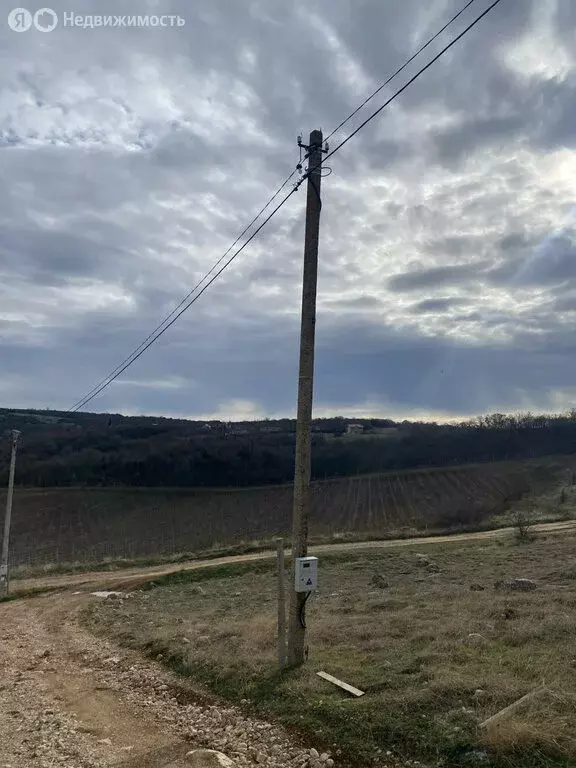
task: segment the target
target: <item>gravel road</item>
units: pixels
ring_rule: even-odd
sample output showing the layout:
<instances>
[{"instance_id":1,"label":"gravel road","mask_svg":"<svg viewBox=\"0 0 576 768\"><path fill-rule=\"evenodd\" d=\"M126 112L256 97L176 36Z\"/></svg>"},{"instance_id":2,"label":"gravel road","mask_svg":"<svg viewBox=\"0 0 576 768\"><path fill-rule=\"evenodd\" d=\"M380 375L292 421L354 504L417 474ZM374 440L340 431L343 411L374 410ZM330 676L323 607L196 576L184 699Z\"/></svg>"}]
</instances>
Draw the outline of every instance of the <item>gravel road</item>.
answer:
<instances>
[{"instance_id":1,"label":"gravel road","mask_svg":"<svg viewBox=\"0 0 576 768\"><path fill-rule=\"evenodd\" d=\"M101 599L88 594L64 593L0 604L0 637L2 644L0 664L0 768L178 768L187 751L202 747L220 750L232 757L238 767L259 766L294 768L311 764L311 753L280 727L252 718L239 709L216 702L153 662L92 636L77 623L77 613L86 601ZM338 763L337 756L324 756L324 764Z\"/></svg>"}]
</instances>

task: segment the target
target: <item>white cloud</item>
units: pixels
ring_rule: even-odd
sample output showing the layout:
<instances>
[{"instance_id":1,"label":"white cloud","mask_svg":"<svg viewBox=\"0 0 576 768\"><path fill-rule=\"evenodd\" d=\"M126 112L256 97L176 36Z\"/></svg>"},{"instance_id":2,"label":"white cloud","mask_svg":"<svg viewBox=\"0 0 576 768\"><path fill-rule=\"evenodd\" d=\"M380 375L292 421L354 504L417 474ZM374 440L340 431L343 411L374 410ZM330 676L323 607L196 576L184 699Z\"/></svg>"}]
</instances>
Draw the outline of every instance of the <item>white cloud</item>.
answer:
<instances>
[{"instance_id":1,"label":"white cloud","mask_svg":"<svg viewBox=\"0 0 576 768\"><path fill-rule=\"evenodd\" d=\"M192 417L200 420L224 420L239 421L263 419L267 415L259 404L253 401L233 399L220 404L217 410L211 413L198 414Z\"/></svg>"},{"instance_id":2,"label":"white cloud","mask_svg":"<svg viewBox=\"0 0 576 768\"><path fill-rule=\"evenodd\" d=\"M564 0L549 0L544 2L533 5L532 24L530 31L507 45L503 46L502 55L503 60L507 67L521 78L528 79L534 78L544 81L556 78L562 79L575 69L576 60L571 49L560 40L555 33L554 21L559 5Z\"/></svg>"},{"instance_id":3,"label":"white cloud","mask_svg":"<svg viewBox=\"0 0 576 768\"><path fill-rule=\"evenodd\" d=\"M115 379L113 386L129 387L146 388L154 390L191 389L197 385L192 381L178 376L170 376L162 379L148 379L144 380L126 379Z\"/></svg>"}]
</instances>

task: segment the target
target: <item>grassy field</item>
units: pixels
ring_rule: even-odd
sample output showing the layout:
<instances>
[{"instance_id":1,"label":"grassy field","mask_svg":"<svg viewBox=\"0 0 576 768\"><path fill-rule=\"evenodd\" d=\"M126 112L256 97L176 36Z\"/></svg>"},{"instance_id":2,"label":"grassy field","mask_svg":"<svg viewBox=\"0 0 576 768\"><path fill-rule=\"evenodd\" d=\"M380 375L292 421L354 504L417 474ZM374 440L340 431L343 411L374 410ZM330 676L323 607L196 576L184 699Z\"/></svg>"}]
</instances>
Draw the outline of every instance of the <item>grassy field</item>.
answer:
<instances>
[{"instance_id":1,"label":"grassy field","mask_svg":"<svg viewBox=\"0 0 576 768\"><path fill-rule=\"evenodd\" d=\"M252 546L252 542L286 534L290 530L292 486L218 490L170 489L17 489L15 494L10 558L14 566L87 567L97 563L150 558L168 558L179 554L188 557L211 548ZM315 482L313 486L310 533L317 541L352 535L356 537L393 537L445 531L475 529L496 524L519 499L548 489L555 492L568 478L573 457L527 462L509 462L389 473Z\"/></svg>"},{"instance_id":2,"label":"grassy field","mask_svg":"<svg viewBox=\"0 0 576 768\"><path fill-rule=\"evenodd\" d=\"M312 736L313 743L330 749L341 766L394 765L394 758L418 760L426 766L474 766L533 768L576 765L576 650L576 535L564 533L518 543L514 536L481 542L430 544L418 551L413 546L321 558L319 591L310 601L307 611L309 660L302 670L277 672L275 640L276 585L273 563L222 566L204 571L174 574L124 600L109 600L91 604L84 618L91 629L150 654L222 696L248 706ZM538 696L485 732L478 724L544 683L553 692ZM366 696L355 700L315 675L321 669L366 691ZM528 592L509 588L505 583L518 578L535 580L536 588Z\"/></svg>"}]
</instances>

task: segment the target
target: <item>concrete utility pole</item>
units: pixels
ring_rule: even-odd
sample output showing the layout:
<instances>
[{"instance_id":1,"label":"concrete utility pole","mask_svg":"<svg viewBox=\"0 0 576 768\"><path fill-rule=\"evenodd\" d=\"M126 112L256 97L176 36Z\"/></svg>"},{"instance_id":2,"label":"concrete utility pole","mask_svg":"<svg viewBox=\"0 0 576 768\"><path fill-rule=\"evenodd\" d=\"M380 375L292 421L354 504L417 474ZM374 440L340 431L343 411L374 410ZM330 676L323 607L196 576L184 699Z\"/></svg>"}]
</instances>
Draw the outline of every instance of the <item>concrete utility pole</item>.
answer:
<instances>
[{"instance_id":1,"label":"concrete utility pole","mask_svg":"<svg viewBox=\"0 0 576 768\"><path fill-rule=\"evenodd\" d=\"M304 611L307 594L295 591L295 562L297 557L305 557L307 553L308 524L310 500L311 452L311 425L312 413L318 254L320 213L322 205L320 196L321 182L322 147L323 136L321 130L313 130L307 148L308 168L306 220L303 280L296 439L293 508L293 528L288 640L288 665L293 666L303 664L305 656L305 632Z\"/></svg>"},{"instance_id":2,"label":"concrete utility pole","mask_svg":"<svg viewBox=\"0 0 576 768\"><path fill-rule=\"evenodd\" d=\"M2 551L0 565L0 598L8 595L9 582L8 571L9 539L10 533L12 505L15 471L17 447L18 439L21 433L16 430L12 430L12 447L8 489L6 507L6 512L2 545Z\"/></svg>"}]
</instances>

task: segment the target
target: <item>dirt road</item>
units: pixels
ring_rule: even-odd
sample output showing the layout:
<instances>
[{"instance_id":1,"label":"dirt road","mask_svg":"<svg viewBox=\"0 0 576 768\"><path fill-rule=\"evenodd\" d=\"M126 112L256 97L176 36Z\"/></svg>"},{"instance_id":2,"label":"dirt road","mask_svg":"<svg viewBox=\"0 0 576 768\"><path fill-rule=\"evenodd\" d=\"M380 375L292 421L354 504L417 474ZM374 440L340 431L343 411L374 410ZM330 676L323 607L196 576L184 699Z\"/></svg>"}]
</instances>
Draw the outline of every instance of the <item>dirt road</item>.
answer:
<instances>
[{"instance_id":1,"label":"dirt road","mask_svg":"<svg viewBox=\"0 0 576 768\"><path fill-rule=\"evenodd\" d=\"M232 556L208 560L196 560L156 566L125 569L109 572L97 571L17 580L12 583L13 591L32 589L36 587L48 587L63 588L78 586L109 589L118 588L126 588L177 571L207 568L219 565L265 560L277 557L275 551L263 551L256 553ZM477 540L513 535L514 528L503 528L494 530L445 536L410 538L390 540L340 543L314 546L310 547L310 554L322 554L355 551L353 550L389 548L408 546L426 546L440 543ZM559 532L576 528L576 521L565 521L538 524L533 526L534 532L549 533Z\"/></svg>"},{"instance_id":2,"label":"dirt road","mask_svg":"<svg viewBox=\"0 0 576 768\"><path fill-rule=\"evenodd\" d=\"M307 764L309 753L291 736L279 727L252 718L245 711L219 702L162 668L159 664L94 637L78 624L77 613L88 600L99 600L88 593L77 595L65 593L0 604L0 768L181 768L185 754L196 747L217 749L232 756L238 767L259 766L294 768Z\"/></svg>"}]
</instances>

